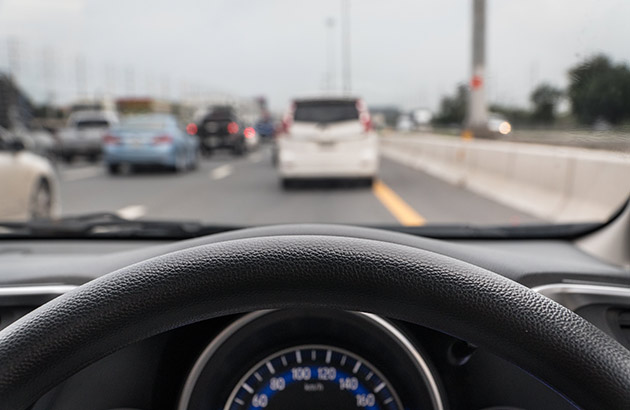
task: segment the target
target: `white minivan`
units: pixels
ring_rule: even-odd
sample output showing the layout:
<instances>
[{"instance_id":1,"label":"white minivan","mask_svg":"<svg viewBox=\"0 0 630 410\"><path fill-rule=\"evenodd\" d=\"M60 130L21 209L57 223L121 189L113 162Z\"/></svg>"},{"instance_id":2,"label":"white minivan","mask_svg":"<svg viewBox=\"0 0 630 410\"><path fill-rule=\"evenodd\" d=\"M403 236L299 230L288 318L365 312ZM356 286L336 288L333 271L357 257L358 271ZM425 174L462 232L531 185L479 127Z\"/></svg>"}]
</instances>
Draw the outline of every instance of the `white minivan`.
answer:
<instances>
[{"instance_id":1,"label":"white minivan","mask_svg":"<svg viewBox=\"0 0 630 410\"><path fill-rule=\"evenodd\" d=\"M295 180L325 178L356 179L371 185L378 172L379 160L377 135L372 129L370 116L366 105L361 99L348 97L296 99L292 104L283 121L283 131L277 138L279 176L283 186L287 187Z\"/></svg>"}]
</instances>

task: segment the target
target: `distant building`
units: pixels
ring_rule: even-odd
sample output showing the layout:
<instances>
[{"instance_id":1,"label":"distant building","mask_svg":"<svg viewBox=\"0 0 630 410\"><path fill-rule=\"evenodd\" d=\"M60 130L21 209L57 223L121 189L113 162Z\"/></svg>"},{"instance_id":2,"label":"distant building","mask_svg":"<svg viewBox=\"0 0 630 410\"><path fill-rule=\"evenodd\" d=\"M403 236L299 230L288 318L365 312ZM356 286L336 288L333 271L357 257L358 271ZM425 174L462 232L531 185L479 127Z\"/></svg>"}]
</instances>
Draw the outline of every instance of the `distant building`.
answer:
<instances>
[{"instance_id":1,"label":"distant building","mask_svg":"<svg viewBox=\"0 0 630 410\"><path fill-rule=\"evenodd\" d=\"M117 111L122 114L154 113L171 113L172 109L171 104L168 102L151 98L121 98L116 100Z\"/></svg>"}]
</instances>

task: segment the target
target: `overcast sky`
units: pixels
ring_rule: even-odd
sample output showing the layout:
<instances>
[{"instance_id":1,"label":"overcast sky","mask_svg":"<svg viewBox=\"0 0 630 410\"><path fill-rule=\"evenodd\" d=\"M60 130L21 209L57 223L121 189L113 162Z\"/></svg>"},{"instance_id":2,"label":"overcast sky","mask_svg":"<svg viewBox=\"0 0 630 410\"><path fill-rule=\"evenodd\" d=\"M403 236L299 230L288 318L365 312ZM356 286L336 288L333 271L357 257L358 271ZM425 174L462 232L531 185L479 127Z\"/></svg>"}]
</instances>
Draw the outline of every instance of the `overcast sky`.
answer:
<instances>
[{"instance_id":1,"label":"overcast sky","mask_svg":"<svg viewBox=\"0 0 630 410\"><path fill-rule=\"evenodd\" d=\"M47 90L53 90L57 101L67 101L77 94L77 67L85 65L87 89L90 93L108 91L120 96L133 86L134 94L178 95L214 91L246 96L265 95L276 109L284 107L291 97L318 92L325 84L327 68L327 18L334 18L336 85L340 86L341 56L339 22L341 0L173 0L0 0L0 70L8 67L9 43L17 45L17 74L21 84L38 100L45 98ZM426 1L420 0L351 0L352 70L353 91L373 105L394 104L409 108L419 106L436 108L442 94L451 93L457 83L468 79L470 71L471 0ZM603 51L617 61L630 62L630 0L488 0L487 55L487 84L490 101L526 105L532 86L544 80L558 86L567 85L566 69L589 55Z\"/></svg>"}]
</instances>

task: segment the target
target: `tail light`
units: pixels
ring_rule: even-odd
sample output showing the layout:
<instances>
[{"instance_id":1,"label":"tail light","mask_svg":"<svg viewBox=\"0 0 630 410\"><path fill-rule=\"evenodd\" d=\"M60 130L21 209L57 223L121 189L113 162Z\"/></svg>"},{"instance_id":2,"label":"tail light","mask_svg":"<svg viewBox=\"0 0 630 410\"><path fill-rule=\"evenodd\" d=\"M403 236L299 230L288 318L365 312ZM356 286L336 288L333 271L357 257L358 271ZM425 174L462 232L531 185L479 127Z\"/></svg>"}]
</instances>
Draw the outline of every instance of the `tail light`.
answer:
<instances>
[{"instance_id":1,"label":"tail light","mask_svg":"<svg viewBox=\"0 0 630 410\"><path fill-rule=\"evenodd\" d=\"M193 123L189 123L186 127L186 132L190 135L196 135L198 131L198 129L197 125Z\"/></svg>"},{"instance_id":2,"label":"tail light","mask_svg":"<svg viewBox=\"0 0 630 410\"><path fill-rule=\"evenodd\" d=\"M288 111L285 114L282 121L280 133L283 134L288 134L290 133L290 129L293 121L294 114L296 110L297 106L295 101L291 103L291 104Z\"/></svg>"},{"instance_id":3,"label":"tail light","mask_svg":"<svg viewBox=\"0 0 630 410\"><path fill-rule=\"evenodd\" d=\"M156 145L166 144L170 144L173 142L173 138L169 135L160 135L162 136L157 136L153 138L153 144Z\"/></svg>"},{"instance_id":4,"label":"tail light","mask_svg":"<svg viewBox=\"0 0 630 410\"><path fill-rule=\"evenodd\" d=\"M282 125L281 129L282 133L287 134L289 134L291 125L291 120L288 118L284 118L282 122Z\"/></svg>"},{"instance_id":5,"label":"tail light","mask_svg":"<svg viewBox=\"0 0 630 410\"><path fill-rule=\"evenodd\" d=\"M359 99L356 103L356 107L359 113L360 121L364 128L364 132L368 133L368 132L372 131L372 123L370 115L367 106L363 100Z\"/></svg>"},{"instance_id":6,"label":"tail light","mask_svg":"<svg viewBox=\"0 0 630 410\"><path fill-rule=\"evenodd\" d=\"M372 131L372 123L370 115L366 112L364 112L360 114L360 121L364 128L364 132L368 132Z\"/></svg>"},{"instance_id":7,"label":"tail light","mask_svg":"<svg viewBox=\"0 0 630 410\"><path fill-rule=\"evenodd\" d=\"M246 139L254 138L256 134L256 132L254 128L252 127L247 127L244 131L244 135Z\"/></svg>"},{"instance_id":8,"label":"tail light","mask_svg":"<svg viewBox=\"0 0 630 410\"><path fill-rule=\"evenodd\" d=\"M110 134L106 134L103 138L103 140L104 144L109 145L118 145L121 143L121 139L118 137Z\"/></svg>"},{"instance_id":9,"label":"tail light","mask_svg":"<svg viewBox=\"0 0 630 410\"><path fill-rule=\"evenodd\" d=\"M239 127L237 123L235 122L230 122L227 127L227 129L230 134L234 134L238 133L239 129Z\"/></svg>"}]
</instances>

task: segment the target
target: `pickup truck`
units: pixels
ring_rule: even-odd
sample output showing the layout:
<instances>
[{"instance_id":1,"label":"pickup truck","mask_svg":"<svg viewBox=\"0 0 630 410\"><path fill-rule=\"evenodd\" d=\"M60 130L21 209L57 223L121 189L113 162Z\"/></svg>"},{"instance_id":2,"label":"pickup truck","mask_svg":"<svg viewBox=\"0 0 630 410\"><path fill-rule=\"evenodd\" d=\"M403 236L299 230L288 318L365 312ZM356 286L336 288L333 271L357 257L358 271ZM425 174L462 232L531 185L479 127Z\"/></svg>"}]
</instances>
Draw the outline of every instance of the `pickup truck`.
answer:
<instances>
[{"instance_id":1,"label":"pickup truck","mask_svg":"<svg viewBox=\"0 0 630 410\"><path fill-rule=\"evenodd\" d=\"M102 143L103 137L111 126L119 122L116 113L105 111L80 111L74 113L69 117L67 127L61 130L59 134L58 156L66 162L71 162L76 156L85 156L91 162L97 161L101 155L102 151Z\"/></svg>"}]
</instances>

